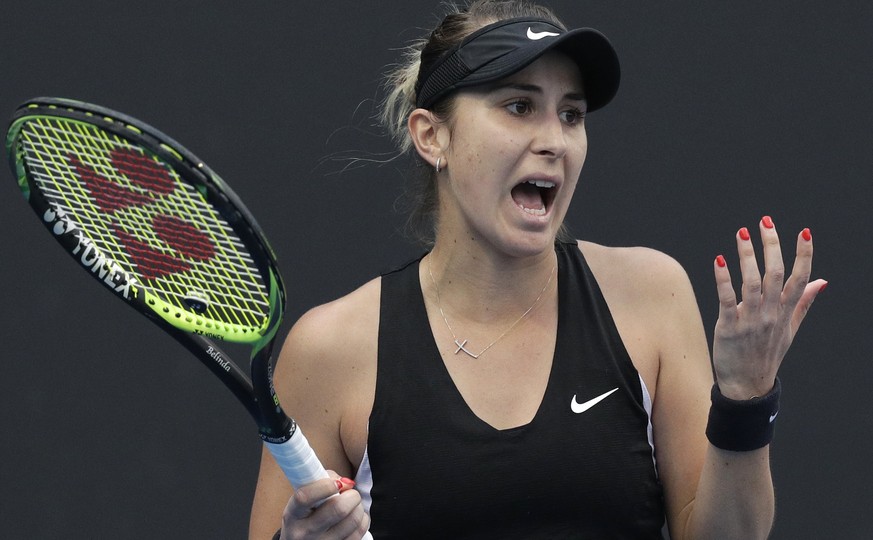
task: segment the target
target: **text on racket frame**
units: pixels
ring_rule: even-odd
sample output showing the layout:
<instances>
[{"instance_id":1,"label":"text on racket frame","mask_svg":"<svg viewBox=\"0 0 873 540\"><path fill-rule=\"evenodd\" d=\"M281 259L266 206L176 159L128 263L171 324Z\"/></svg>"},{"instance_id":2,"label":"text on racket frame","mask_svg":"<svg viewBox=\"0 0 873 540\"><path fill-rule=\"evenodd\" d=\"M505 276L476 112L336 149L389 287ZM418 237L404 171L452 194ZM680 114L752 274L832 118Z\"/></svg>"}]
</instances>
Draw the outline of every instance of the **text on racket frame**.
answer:
<instances>
[{"instance_id":1,"label":"text on racket frame","mask_svg":"<svg viewBox=\"0 0 873 540\"><path fill-rule=\"evenodd\" d=\"M108 260L85 234L73 222L66 218L66 214L60 209L48 208L43 215L43 219L48 225L55 236L73 236L76 240L76 245L70 249L71 254L77 257L81 264L95 274L110 288L115 292L120 294L126 299L130 299L130 290L139 284L136 278L121 269L114 261Z\"/></svg>"}]
</instances>

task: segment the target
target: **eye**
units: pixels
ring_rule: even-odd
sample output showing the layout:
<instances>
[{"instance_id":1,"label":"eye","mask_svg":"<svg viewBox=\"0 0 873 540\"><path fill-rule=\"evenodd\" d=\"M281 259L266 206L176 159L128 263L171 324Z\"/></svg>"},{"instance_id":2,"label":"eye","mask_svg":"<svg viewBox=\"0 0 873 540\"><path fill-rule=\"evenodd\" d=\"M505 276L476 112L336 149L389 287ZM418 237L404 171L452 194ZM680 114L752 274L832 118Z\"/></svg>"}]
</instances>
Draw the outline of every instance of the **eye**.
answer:
<instances>
[{"instance_id":1,"label":"eye","mask_svg":"<svg viewBox=\"0 0 873 540\"><path fill-rule=\"evenodd\" d=\"M516 100L505 106L510 112L510 113L515 115L522 116L530 113L532 108L530 102L526 100Z\"/></svg>"},{"instance_id":2,"label":"eye","mask_svg":"<svg viewBox=\"0 0 873 540\"><path fill-rule=\"evenodd\" d=\"M583 122L585 117L585 112L578 108L573 108L568 110L562 111L560 114L561 120L569 125L575 125L579 124Z\"/></svg>"}]
</instances>

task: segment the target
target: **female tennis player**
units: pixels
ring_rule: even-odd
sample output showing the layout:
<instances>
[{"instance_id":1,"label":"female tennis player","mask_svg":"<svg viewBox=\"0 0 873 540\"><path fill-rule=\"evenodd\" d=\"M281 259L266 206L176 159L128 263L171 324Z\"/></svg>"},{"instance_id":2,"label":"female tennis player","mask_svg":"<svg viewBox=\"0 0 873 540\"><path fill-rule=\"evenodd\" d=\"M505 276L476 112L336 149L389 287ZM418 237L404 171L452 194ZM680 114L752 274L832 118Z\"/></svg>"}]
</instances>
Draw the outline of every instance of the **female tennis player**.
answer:
<instances>
[{"instance_id":1,"label":"female tennis player","mask_svg":"<svg viewBox=\"0 0 873 540\"><path fill-rule=\"evenodd\" d=\"M735 239L738 258L719 256L712 262L720 308L711 357L693 292L684 270L670 257L645 247L617 248L567 238L561 227L587 154L585 115L606 105L618 90L619 68L613 48L603 35L591 29L566 30L549 10L519 1L479 0L446 16L427 38L416 44L393 74L384 116L403 149L415 153L425 187L414 220L430 225L427 254L302 317L290 332L279 360L275 381L283 404L300 423L333 478L292 490L268 453L264 455L252 513L251 538L359 538L368 529L375 538L660 538L666 524L672 538L766 538L774 520L774 496L768 453L779 404L778 369L809 307L826 282L810 279L813 242L808 228L786 239L797 252L787 280L776 225L765 215L752 231L740 227ZM742 284L738 302L727 262L734 259ZM763 244L763 264L756 260L753 242Z\"/></svg>"}]
</instances>

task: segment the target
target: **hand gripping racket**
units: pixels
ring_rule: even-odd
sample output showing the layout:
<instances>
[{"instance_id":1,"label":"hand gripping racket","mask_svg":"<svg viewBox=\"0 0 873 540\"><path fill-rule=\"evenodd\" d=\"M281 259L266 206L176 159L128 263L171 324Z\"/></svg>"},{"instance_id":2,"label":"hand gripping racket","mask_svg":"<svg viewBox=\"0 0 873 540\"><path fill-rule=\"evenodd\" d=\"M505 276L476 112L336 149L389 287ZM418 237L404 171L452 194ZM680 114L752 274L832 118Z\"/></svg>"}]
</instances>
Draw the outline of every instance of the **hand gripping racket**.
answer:
<instances>
[{"instance_id":1,"label":"hand gripping racket","mask_svg":"<svg viewBox=\"0 0 873 540\"><path fill-rule=\"evenodd\" d=\"M231 189L193 154L157 130L137 120L102 107L64 99L40 98L25 103L14 112L6 140L9 162L23 194L49 232L90 275L185 346L237 397L256 421L261 437L295 488L328 476L295 422L282 411L272 383L271 351L284 314L285 293L273 252L255 220ZM217 340L251 346L250 376L216 344Z\"/></svg>"}]
</instances>

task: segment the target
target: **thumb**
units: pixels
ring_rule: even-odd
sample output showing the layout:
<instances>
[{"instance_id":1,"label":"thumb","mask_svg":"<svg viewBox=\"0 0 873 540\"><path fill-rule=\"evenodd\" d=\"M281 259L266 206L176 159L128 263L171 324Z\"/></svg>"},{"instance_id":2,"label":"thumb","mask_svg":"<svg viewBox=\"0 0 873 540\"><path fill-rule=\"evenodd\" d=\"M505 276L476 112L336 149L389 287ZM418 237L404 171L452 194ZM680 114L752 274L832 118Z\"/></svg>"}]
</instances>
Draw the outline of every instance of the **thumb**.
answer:
<instances>
[{"instance_id":1,"label":"thumb","mask_svg":"<svg viewBox=\"0 0 873 540\"><path fill-rule=\"evenodd\" d=\"M791 324L792 336L796 333L816 298L825 290L828 285L827 281L823 279L818 279L807 284L798 302L792 315Z\"/></svg>"}]
</instances>

